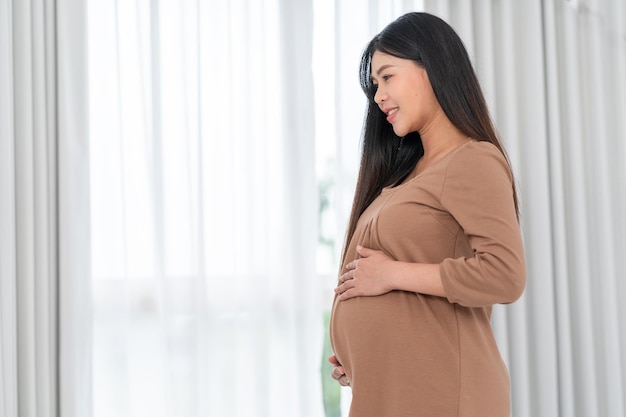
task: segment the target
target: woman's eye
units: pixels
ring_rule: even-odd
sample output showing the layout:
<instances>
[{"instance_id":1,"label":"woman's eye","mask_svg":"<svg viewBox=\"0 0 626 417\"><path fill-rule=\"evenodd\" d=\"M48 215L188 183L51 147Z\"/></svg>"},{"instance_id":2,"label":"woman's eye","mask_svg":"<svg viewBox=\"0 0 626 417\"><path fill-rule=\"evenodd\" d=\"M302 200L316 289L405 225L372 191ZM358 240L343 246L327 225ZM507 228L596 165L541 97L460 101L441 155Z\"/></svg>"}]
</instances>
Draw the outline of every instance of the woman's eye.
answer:
<instances>
[{"instance_id":1,"label":"woman's eye","mask_svg":"<svg viewBox=\"0 0 626 417\"><path fill-rule=\"evenodd\" d=\"M385 75L381 77L384 81L388 81L391 77L391 75Z\"/></svg>"}]
</instances>

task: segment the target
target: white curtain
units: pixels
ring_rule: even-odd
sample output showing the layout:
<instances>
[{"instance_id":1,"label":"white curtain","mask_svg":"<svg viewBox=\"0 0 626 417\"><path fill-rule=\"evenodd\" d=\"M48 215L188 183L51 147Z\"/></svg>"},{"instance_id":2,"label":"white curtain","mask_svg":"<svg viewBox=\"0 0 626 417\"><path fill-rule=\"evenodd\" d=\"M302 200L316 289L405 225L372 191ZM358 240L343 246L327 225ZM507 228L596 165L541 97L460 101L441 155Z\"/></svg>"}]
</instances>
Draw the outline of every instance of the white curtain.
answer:
<instances>
[{"instance_id":1,"label":"white curtain","mask_svg":"<svg viewBox=\"0 0 626 417\"><path fill-rule=\"evenodd\" d=\"M31 416L87 416L91 408L89 401L90 325L88 312L89 286L89 217L87 179L87 136L85 107L86 103L84 28L84 7L78 1L19 1L1 0L0 8L0 415L4 417Z\"/></svg>"},{"instance_id":2,"label":"white curtain","mask_svg":"<svg viewBox=\"0 0 626 417\"><path fill-rule=\"evenodd\" d=\"M543 7L545 31L547 136L550 174L553 284L555 293L552 305L556 324L557 369L560 412L564 415L591 416L626 416L626 307L620 301L626 293L626 224L622 214L626 212L626 141L626 125L623 118L626 113L626 4L622 1L579 1L575 2L545 3Z\"/></svg>"},{"instance_id":3,"label":"white curtain","mask_svg":"<svg viewBox=\"0 0 626 417\"><path fill-rule=\"evenodd\" d=\"M311 65L312 35L311 1L117 1L103 2L95 0L89 3L91 181L93 222L94 370L94 416L321 416L320 371L323 323L320 282L315 271L318 202L315 178L313 86Z\"/></svg>"}]
</instances>

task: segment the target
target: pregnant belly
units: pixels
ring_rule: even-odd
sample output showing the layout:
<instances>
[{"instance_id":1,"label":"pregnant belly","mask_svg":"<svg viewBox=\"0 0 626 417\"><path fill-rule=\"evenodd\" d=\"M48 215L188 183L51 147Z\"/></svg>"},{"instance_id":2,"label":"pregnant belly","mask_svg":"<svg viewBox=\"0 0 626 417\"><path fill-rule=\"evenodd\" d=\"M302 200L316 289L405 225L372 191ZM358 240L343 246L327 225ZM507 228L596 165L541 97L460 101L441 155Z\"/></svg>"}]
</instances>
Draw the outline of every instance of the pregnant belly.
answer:
<instances>
[{"instance_id":1,"label":"pregnant belly","mask_svg":"<svg viewBox=\"0 0 626 417\"><path fill-rule=\"evenodd\" d=\"M453 416L458 408L459 378L459 363L458 338L454 307L444 299L419 295L414 293L395 291L378 297L361 297L334 303L331 321L331 339L335 353L351 382L353 396L352 409L355 415L370 416L382 416L401 403L408 411L394 415L414 415L415 410L423 409L429 415ZM431 411L424 405L432 398L438 398Z\"/></svg>"},{"instance_id":2,"label":"pregnant belly","mask_svg":"<svg viewBox=\"0 0 626 417\"><path fill-rule=\"evenodd\" d=\"M359 297L344 301L335 301L332 312L330 333L333 350L351 378L355 370L359 369L359 364L369 367L377 363L388 363L392 357L395 363L409 363L417 366L429 367L437 362L456 363L458 359L458 340L456 320L453 305L443 298L426 296L402 291L393 291L382 296L372 297Z\"/></svg>"}]
</instances>

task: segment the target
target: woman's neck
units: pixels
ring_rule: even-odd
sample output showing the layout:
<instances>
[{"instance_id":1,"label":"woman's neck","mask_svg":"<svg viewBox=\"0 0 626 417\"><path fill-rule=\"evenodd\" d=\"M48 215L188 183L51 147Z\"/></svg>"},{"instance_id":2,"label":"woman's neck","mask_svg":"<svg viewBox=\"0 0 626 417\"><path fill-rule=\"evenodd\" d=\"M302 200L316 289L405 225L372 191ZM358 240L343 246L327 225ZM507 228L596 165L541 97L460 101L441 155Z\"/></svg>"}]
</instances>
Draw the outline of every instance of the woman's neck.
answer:
<instances>
[{"instance_id":1,"label":"woman's neck","mask_svg":"<svg viewBox=\"0 0 626 417\"><path fill-rule=\"evenodd\" d=\"M444 156L468 140L468 136L464 134L455 126L449 120L442 111L433 119L434 120L419 133L422 141L424 152L423 161L434 161Z\"/></svg>"}]
</instances>

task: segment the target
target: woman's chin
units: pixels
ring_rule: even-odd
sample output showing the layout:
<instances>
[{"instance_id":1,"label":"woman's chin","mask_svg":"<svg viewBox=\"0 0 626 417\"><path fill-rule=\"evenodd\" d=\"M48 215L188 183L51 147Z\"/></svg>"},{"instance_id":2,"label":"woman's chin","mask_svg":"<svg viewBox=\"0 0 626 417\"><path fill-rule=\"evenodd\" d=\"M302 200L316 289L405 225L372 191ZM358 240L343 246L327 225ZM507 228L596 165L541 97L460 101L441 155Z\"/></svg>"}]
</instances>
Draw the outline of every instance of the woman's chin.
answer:
<instances>
[{"instance_id":1,"label":"woman's chin","mask_svg":"<svg viewBox=\"0 0 626 417\"><path fill-rule=\"evenodd\" d=\"M395 125L393 126L392 127L394 132L396 136L401 137L403 137L410 133L407 129L404 129L400 127L396 127Z\"/></svg>"}]
</instances>

